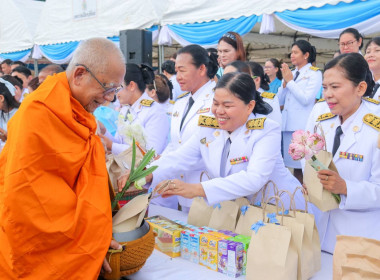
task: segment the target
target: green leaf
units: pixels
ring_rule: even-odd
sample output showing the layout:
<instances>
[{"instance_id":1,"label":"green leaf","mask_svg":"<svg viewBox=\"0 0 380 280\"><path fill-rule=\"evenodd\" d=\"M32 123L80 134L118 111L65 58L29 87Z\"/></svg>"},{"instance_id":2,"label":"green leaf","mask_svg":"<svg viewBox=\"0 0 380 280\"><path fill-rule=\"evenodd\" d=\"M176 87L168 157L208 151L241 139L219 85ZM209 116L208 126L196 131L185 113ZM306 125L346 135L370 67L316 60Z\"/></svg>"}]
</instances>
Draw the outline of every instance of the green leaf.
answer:
<instances>
[{"instance_id":1,"label":"green leaf","mask_svg":"<svg viewBox=\"0 0 380 280\"><path fill-rule=\"evenodd\" d=\"M158 168L157 166L153 166L149 168L134 176L133 181L139 180L140 178L145 177L152 173L153 172Z\"/></svg>"},{"instance_id":2,"label":"green leaf","mask_svg":"<svg viewBox=\"0 0 380 280\"><path fill-rule=\"evenodd\" d=\"M154 156L155 152L152 148L151 150L148 151L143 158L139 165L136 169L136 173L138 173L142 171L149 163Z\"/></svg>"},{"instance_id":3,"label":"green leaf","mask_svg":"<svg viewBox=\"0 0 380 280\"><path fill-rule=\"evenodd\" d=\"M131 165L130 174L133 174L135 168L136 156L136 147L135 140L133 137L132 148L132 160Z\"/></svg>"}]
</instances>

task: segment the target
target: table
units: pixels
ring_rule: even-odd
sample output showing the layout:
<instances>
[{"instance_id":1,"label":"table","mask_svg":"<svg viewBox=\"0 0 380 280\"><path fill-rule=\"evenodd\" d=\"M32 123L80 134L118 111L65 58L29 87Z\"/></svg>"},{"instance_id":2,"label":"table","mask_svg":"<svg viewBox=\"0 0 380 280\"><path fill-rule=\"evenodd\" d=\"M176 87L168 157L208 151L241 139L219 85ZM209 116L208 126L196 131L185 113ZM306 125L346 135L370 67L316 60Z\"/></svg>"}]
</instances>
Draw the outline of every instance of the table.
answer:
<instances>
[{"instance_id":1,"label":"table","mask_svg":"<svg viewBox=\"0 0 380 280\"><path fill-rule=\"evenodd\" d=\"M148 259L144 267L138 272L132 275L128 276L128 279L135 280L160 279L171 280L176 280L180 279L189 280L230 280L235 278L228 277L220 273L208 269L200 265L185 260L180 257L176 258L172 258L164 254L157 250L156 249ZM187 220L187 213L154 205L149 205L149 216L161 215L173 220L177 219L186 222ZM310 279L312 280L328 280L332 279L332 255L324 252L322 252L321 259L321 270ZM235 279L245 279L245 276L241 276Z\"/></svg>"}]
</instances>

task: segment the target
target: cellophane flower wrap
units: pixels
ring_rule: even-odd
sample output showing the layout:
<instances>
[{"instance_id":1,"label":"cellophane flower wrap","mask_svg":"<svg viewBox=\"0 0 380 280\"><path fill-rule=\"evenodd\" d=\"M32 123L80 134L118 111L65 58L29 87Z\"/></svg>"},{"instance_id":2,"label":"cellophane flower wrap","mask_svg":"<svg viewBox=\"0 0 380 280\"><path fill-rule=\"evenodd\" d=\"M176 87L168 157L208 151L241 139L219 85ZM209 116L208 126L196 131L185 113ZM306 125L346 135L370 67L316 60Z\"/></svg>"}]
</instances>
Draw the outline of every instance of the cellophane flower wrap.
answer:
<instances>
[{"instance_id":1,"label":"cellophane flower wrap","mask_svg":"<svg viewBox=\"0 0 380 280\"><path fill-rule=\"evenodd\" d=\"M134 118L132 114L128 112L124 118L124 116L120 114L118 120L118 133L123 137L125 142L126 142L130 145L132 145L133 138L140 145L145 148L146 146L146 137L144 129L137 119Z\"/></svg>"},{"instance_id":2,"label":"cellophane flower wrap","mask_svg":"<svg viewBox=\"0 0 380 280\"><path fill-rule=\"evenodd\" d=\"M314 156L320 151L324 149L325 145L325 140L322 136L317 133L310 133L309 131L297 130L292 134L292 138L291 143L289 146L288 154L292 157L293 160L300 160L304 158L318 173L319 170L328 169ZM335 194L331 193L339 204L340 202L340 195Z\"/></svg>"}]
</instances>

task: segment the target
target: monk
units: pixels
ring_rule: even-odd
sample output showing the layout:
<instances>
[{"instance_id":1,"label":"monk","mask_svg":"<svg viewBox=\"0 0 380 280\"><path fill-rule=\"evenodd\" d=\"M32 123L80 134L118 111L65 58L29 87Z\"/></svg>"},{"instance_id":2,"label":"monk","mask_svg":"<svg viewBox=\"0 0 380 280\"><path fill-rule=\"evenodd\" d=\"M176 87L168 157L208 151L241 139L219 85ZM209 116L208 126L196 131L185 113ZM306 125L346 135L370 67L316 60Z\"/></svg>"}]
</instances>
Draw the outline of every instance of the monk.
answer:
<instances>
[{"instance_id":1,"label":"monk","mask_svg":"<svg viewBox=\"0 0 380 280\"><path fill-rule=\"evenodd\" d=\"M60 65L54 64L50 64L41 69L38 75L38 81L40 85L48 76L59 73L64 71L62 67Z\"/></svg>"},{"instance_id":2,"label":"monk","mask_svg":"<svg viewBox=\"0 0 380 280\"><path fill-rule=\"evenodd\" d=\"M112 100L121 87L125 71L125 63L122 52L108 39L94 38L81 43L68 66L67 71L51 76L36 90L36 94L30 95L8 125L8 140L0 156L0 279L97 279L112 238L112 221L105 160L105 152L99 137L95 135L96 123L92 113L102 103ZM110 244L115 249L120 244Z\"/></svg>"}]
</instances>

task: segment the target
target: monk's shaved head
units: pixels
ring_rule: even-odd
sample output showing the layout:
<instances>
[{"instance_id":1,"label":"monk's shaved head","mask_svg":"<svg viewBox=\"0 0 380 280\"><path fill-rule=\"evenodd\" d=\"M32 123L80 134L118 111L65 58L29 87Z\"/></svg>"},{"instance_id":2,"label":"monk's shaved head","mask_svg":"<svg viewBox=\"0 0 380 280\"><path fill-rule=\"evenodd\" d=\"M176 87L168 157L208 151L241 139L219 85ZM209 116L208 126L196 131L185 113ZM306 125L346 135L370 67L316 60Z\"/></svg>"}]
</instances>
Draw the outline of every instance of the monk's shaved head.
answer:
<instances>
[{"instance_id":1,"label":"monk's shaved head","mask_svg":"<svg viewBox=\"0 0 380 280\"><path fill-rule=\"evenodd\" d=\"M67 72L69 72L78 64L84 64L95 73L104 73L112 66L111 64L116 60L125 65L125 60L124 56L119 48L111 41L107 39L101 38L93 38L81 42L74 54L67 68Z\"/></svg>"},{"instance_id":2,"label":"monk's shaved head","mask_svg":"<svg viewBox=\"0 0 380 280\"><path fill-rule=\"evenodd\" d=\"M38 75L39 82L40 84L45 80L47 76L52 75L56 73L59 73L64 71L64 70L60 65L56 64L52 64L48 65L42 69L40 71Z\"/></svg>"}]
</instances>

